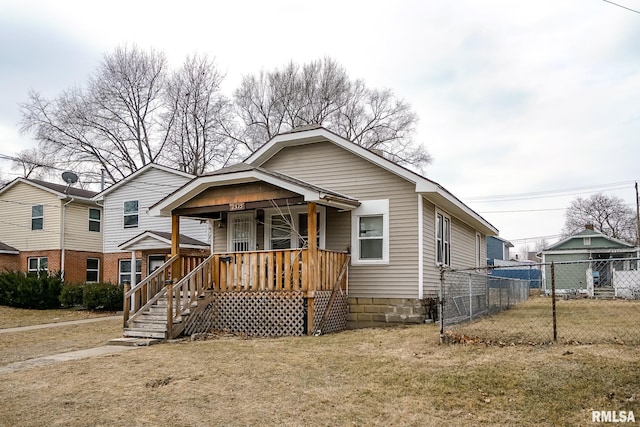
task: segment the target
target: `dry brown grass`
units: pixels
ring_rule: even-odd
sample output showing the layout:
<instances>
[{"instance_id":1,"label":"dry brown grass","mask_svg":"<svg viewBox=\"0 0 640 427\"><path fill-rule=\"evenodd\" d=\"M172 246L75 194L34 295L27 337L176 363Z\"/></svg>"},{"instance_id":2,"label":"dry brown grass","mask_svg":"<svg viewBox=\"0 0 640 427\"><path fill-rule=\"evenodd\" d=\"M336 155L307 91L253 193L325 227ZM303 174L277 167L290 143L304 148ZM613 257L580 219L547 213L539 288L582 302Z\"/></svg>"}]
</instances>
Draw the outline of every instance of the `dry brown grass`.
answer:
<instances>
[{"instance_id":1,"label":"dry brown grass","mask_svg":"<svg viewBox=\"0 0 640 427\"><path fill-rule=\"evenodd\" d=\"M31 310L0 306L0 329L27 326L48 323L54 323L91 318L111 316L116 313L110 312L101 312L84 310L70 309L48 310Z\"/></svg>"},{"instance_id":2,"label":"dry brown grass","mask_svg":"<svg viewBox=\"0 0 640 427\"><path fill-rule=\"evenodd\" d=\"M264 339L219 338L207 341L183 341L153 346L117 355L76 361L35 368L3 375L0 382L0 425L105 426L309 425L586 425L591 423L591 409L632 411L640 416L640 347L604 345L575 346L557 345L532 346L438 345L437 325L419 325L411 327L356 330L319 337Z\"/></svg>"},{"instance_id":3,"label":"dry brown grass","mask_svg":"<svg viewBox=\"0 0 640 427\"><path fill-rule=\"evenodd\" d=\"M563 343L627 344L640 345L640 301L579 299L558 300L556 304L558 342ZM509 310L469 323L464 323L447 328L457 333L480 338L484 340L523 343L531 342L546 343L553 342L552 301L548 296L533 297Z\"/></svg>"}]
</instances>

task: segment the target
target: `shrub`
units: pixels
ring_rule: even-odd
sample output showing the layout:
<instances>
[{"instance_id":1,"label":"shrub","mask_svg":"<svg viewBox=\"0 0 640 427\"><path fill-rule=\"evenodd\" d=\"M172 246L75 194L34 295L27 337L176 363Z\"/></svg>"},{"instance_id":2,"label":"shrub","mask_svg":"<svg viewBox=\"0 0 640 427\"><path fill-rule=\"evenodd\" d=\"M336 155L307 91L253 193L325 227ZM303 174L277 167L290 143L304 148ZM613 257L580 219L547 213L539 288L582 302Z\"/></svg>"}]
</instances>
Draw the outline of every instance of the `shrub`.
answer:
<instances>
[{"instance_id":1,"label":"shrub","mask_svg":"<svg viewBox=\"0 0 640 427\"><path fill-rule=\"evenodd\" d=\"M62 288L60 296L60 301L63 307L70 308L83 305L83 298L84 288L85 284L71 284L65 283Z\"/></svg>"},{"instance_id":2,"label":"shrub","mask_svg":"<svg viewBox=\"0 0 640 427\"><path fill-rule=\"evenodd\" d=\"M84 285L83 290L82 305L86 308L92 310L116 311L122 309L123 301L123 288L118 285L114 285L110 283L92 283Z\"/></svg>"},{"instance_id":3,"label":"shrub","mask_svg":"<svg viewBox=\"0 0 640 427\"><path fill-rule=\"evenodd\" d=\"M60 306L59 296L62 288L62 282L60 274L46 274L36 275L10 271L0 274L0 304L20 308L40 309L59 308Z\"/></svg>"}]
</instances>

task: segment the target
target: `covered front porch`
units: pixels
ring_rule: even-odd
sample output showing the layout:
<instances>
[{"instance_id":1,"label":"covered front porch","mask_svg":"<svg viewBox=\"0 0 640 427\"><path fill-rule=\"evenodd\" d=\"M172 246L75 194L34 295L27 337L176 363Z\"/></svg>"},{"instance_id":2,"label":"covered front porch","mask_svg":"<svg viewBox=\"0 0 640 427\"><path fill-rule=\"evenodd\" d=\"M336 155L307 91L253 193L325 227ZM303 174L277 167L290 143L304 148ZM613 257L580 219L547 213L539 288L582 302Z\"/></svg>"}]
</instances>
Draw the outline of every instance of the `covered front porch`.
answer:
<instances>
[{"instance_id":1,"label":"covered front porch","mask_svg":"<svg viewBox=\"0 0 640 427\"><path fill-rule=\"evenodd\" d=\"M317 334L346 328L346 301L348 289L349 235L338 238L327 235L327 228L349 229L349 210L360 205L357 200L315 187L275 173L252 168L227 174L199 177L151 209L172 217L172 247L170 259L144 281L125 292L125 330L133 328L153 306L166 310L166 337L216 330L223 330L266 336ZM180 219L184 216L210 221L212 256L196 260L181 253L179 242ZM127 313L128 304L133 308Z\"/></svg>"}]
</instances>

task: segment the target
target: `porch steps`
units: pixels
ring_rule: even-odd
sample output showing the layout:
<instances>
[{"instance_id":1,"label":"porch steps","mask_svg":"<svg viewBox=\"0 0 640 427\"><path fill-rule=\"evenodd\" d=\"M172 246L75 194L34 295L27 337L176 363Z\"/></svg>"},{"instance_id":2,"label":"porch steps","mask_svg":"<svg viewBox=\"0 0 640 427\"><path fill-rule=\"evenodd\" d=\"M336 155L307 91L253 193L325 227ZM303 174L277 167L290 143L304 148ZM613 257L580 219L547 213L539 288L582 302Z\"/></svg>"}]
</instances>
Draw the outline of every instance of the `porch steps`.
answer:
<instances>
[{"instance_id":1,"label":"porch steps","mask_svg":"<svg viewBox=\"0 0 640 427\"><path fill-rule=\"evenodd\" d=\"M166 323L167 321L167 299L164 297L158 300L155 304L151 306L135 320L129 328L124 328L123 333L124 338L158 339L163 340L168 339ZM174 323L174 330L178 329L186 317L190 315L192 310L188 309L183 311ZM203 293L196 301L191 304L191 308L195 308L199 306L208 304L209 301ZM213 295L213 290L206 290L206 296Z\"/></svg>"},{"instance_id":2,"label":"porch steps","mask_svg":"<svg viewBox=\"0 0 640 427\"><path fill-rule=\"evenodd\" d=\"M600 288L596 287L595 289L594 287L594 297L598 299L615 299L615 290L611 287L606 287Z\"/></svg>"}]
</instances>

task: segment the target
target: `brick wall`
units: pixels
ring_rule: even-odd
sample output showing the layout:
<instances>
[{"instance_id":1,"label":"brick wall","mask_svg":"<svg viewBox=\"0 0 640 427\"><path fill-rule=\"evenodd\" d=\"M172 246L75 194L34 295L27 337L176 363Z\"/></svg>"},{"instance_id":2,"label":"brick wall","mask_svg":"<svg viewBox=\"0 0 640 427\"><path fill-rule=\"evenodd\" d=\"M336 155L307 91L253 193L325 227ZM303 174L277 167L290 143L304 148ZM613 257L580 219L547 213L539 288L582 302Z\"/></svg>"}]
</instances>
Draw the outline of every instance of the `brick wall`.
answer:
<instances>
[{"instance_id":1,"label":"brick wall","mask_svg":"<svg viewBox=\"0 0 640 427\"><path fill-rule=\"evenodd\" d=\"M349 327L357 327L368 326L378 324L411 324L422 323L431 316L430 304L430 300L387 298L356 298L350 297L348 300L349 310L348 317Z\"/></svg>"},{"instance_id":2,"label":"brick wall","mask_svg":"<svg viewBox=\"0 0 640 427\"><path fill-rule=\"evenodd\" d=\"M80 283L86 281L87 263L87 258L96 258L100 260L100 268L102 271L103 258L102 254L98 252L87 252L83 251L65 250L65 281L71 283ZM18 260L16 269L20 271L28 271L28 259L34 257L48 257L48 271L53 274L61 271L61 250L44 250L42 251L21 251L17 257ZM100 281L104 277L101 270L99 275Z\"/></svg>"},{"instance_id":3,"label":"brick wall","mask_svg":"<svg viewBox=\"0 0 640 427\"><path fill-rule=\"evenodd\" d=\"M19 269L19 256L10 254L0 254L0 272L9 271L15 271Z\"/></svg>"}]
</instances>

